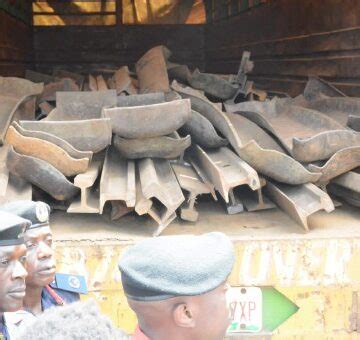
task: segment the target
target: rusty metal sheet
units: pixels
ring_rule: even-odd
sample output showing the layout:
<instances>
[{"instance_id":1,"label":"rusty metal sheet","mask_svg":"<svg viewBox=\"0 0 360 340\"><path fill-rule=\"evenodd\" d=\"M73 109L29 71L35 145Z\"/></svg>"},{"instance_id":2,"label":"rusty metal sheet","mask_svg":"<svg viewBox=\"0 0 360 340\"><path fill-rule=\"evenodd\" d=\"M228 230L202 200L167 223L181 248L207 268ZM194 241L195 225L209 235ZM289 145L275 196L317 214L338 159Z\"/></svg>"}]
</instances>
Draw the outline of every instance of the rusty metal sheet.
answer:
<instances>
[{"instance_id":1,"label":"rusty metal sheet","mask_svg":"<svg viewBox=\"0 0 360 340\"><path fill-rule=\"evenodd\" d=\"M102 153L96 155L92 161L89 167L85 173L77 175L74 179L74 185L81 190L81 197L73 201L67 210L68 213L100 213L100 205L99 192L94 185L102 169L103 164L104 160L104 154Z\"/></svg>"},{"instance_id":2,"label":"rusty metal sheet","mask_svg":"<svg viewBox=\"0 0 360 340\"><path fill-rule=\"evenodd\" d=\"M129 107L140 106L157 104L165 102L165 96L163 92L156 92L158 93L141 94L137 94L133 95L125 96L122 95L117 97L117 106L120 107Z\"/></svg>"},{"instance_id":3,"label":"rusty metal sheet","mask_svg":"<svg viewBox=\"0 0 360 340\"><path fill-rule=\"evenodd\" d=\"M322 79L315 76L310 76L308 81L304 90L304 97L308 100L312 100L320 98L324 96L333 97L346 97L346 95L338 89L329 83Z\"/></svg>"},{"instance_id":4,"label":"rusty metal sheet","mask_svg":"<svg viewBox=\"0 0 360 340\"><path fill-rule=\"evenodd\" d=\"M250 120L244 117L239 114L229 113L225 113L238 135L241 145L242 146L253 140L260 146L265 149L274 150L285 154L284 148L272 137L264 130L256 124Z\"/></svg>"},{"instance_id":5,"label":"rusty metal sheet","mask_svg":"<svg viewBox=\"0 0 360 340\"><path fill-rule=\"evenodd\" d=\"M7 132L6 139L7 144L12 145L15 151L20 154L37 158L47 162L53 166L63 174L68 177L74 176L84 172L88 169L89 162L88 158L77 159L72 157L63 149L57 145L45 140L33 137L22 136L21 133L12 126L10 126Z\"/></svg>"},{"instance_id":6,"label":"rusty metal sheet","mask_svg":"<svg viewBox=\"0 0 360 340\"><path fill-rule=\"evenodd\" d=\"M96 78L98 91L105 91L109 90L106 82L103 76L102 75L98 75Z\"/></svg>"},{"instance_id":7,"label":"rusty metal sheet","mask_svg":"<svg viewBox=\"0 0 360 340\"><path fill-rule=\"evenodd\" d=\"M0 85L1 95L12 96L19 98L38 95L42 92L44 87L43 84L37 84L30 81L22 78L10 77L0 77Z\"/></svg>"},{"instance_id":8,"label":"rusty metal sheet","mask_svg":"<svg viewBox=\"0 0 360 340\"><path fill-rule=\"evenodd\" d=\"M69 78L75 80L78 85L81 91L84 85L85 77L82 75L77 73L71 72L64 70L59 69L55 69L53 72L53 76L59 78Z\"/></svg>"},{"instance_id":9,"label":"rusty metal sheet","mask_svg":"<svg viewBox=\"0 0 360 340\"><path fill-rule=\"evenodd\" d=\"M295 105L318 111L323 113L335 120L339 122L342 126L346 126L348 118L351 113L355 114L360 113L360 106L358 98L340 97L322 97L317 99L311 100L306 100L304 96L299 96L293 99L288 99L288 103Z\"/></svg>"},{"instance_id":10,"label":"rusty metal sheet","mask_svg":"<svg viewBox=\"0 0 360 340\"><path fill-rule=\"evenodd\" d=\"M321 160L330 158L334 153L344 148L351 146L360 145L360 134L352 131L347 131L341 130L339 131L330 131L327 133L322 133L308 140L294 138L293 145L294 154L296 158L304 162L310 162L316 160ZM326 115L335 120L344 127L349 126L357 130L356 126L351 122L358 120L360 121L360 101L358 98L340 97L325 97L323 96L315 100L307 101L304 97L300 96L286 102L316 110ZM308 155L312 155L314 150L318 150L318 155L314 155L311 159ZM312 149L312 153L308 151Z\"/></svg>"},{"instance_id":11,"label":"rusty metal sheet","mask_svg":"<svg viewBox=\"0 0 360 340\"><path fill-rule=\"evenodd\" d=\"M71 91L75 92L79 91L79 87L75 81L71 79L67 78L63 79L61 79L55 82L52 82L45 85L43 91L39 97L38 102L40 103L46 101L55 101L56 99L56 93L59 92L67 92Z\"/></svg>"},{"instance_id":12,"label":"rusty metal sheet","mask_svg":"<svg viewBox=\"0 0 360 340\"><path fill-rule=\"evenodd\" d=\"M134 161L123 159L114 148L110 146L107 150L102 172L100 183L100 213L102 214L106 201L123 201L127 207L135 207L136 201L135 172L135 165Z\"/></svg>"},{"instance_id":13,"label":"rusty metal sheet","mask_svg":"<svg viewBox=\"0 0 360 340\"><path fill-rule=\"evenodd\" d=\"M190 135L193 142L205 148L214 148L224 146L226 146L228 143L227 139L225 139L219 136L214 127L209 120L199 113L192 109L192 114L190 119L180 128L180 132L184 135Z\"/></svg>"},{"instance_id":14,"label":"rusty metal sheet","mask_svg":"<svg viewBox=\"0 0 360 340\"><path fill-rule=\"evenodd\" d=\"M256 171L234 153L228 147L223 147L216 149L210 149L205 151L199 146L196 144L192 150L191 159L206 175L213 184L216 189L227 203L229 202L229 190L241 185L248 185L252 190L256 190L260 188L260 181Z\"/></svg>"},{"instance_id":15,"label":"rusty metal sheet","mask_svg":"<svg viewBox=\"0 0 360 340\"><path fill-rule=\"evenodd\" d=\"M199 195L207 194L211 194L212 188L202 181L192 166L178 163L173 163L171 165L174 172L179 183L181 188L187 192L186 200L183 204L180 209L180 218L187 221L196 222L199 215L195 207L196 200Z\"/></svg>"},{"instance_id":16,"label":"rusty metal sheet","mask_svg":"<svg viewBox=\"0 0 360 340\"><path fill-rule=\"evenodd\" d=\"M348 132L343 126L334 120L316 111L297 106L287 105L275 99L270 102L246 102L233 105L226 105L227 111L232 113L238 112L244 116L275 135L290 154L296 159L300 161L296 156L304 155L304 153L296 150L301 144L301 148L306 151L306 159L319 160L315 158L325 159L327 154L334 153L339 150L338 144L330 144L322 145L321 149L311 150L313 140L322 140L324 143L334 141L330 136L327 140L327 135L338 135L349 141ZM297 144L293 144L293 139L297 139ZM325 138L322 134L321 133L325 134Z\"/></svg>"},{"instance_id":17,"label":"rusty metal sheet","mask_svg":"<svg viewBox=\"0 0 360 340\"><path fill-rule=\"evenodd\" d=\"M39 139L47 141L60 147L72 157L78 159L87 158L91 161L94 152L88 151L80 151L75 148L68 142L56 136L46 132L36 131L27 130L22 128L17 122L13 122L12 125L20 134L26 137L30 137Z\"/></svg>"},{"instance_id":18,"label":"rusty metal sheet","mask_svg":"<svg viewBox=\"0 0 360 340\"><path fill-rule=\"evenodd\" d=\"M183 99L164 103L133 107L122 107L106 109L103 109L103 116L111 119L112 132L120 136L126 138L149 138L167 135L175 131L182 126L190 119L191 113L190 100Z\"/></svg>"},{"instance_id":19,"label":"rusty metal sheet","mask_svg":"<svg viewBox=\"0 0 360 340\"><path fill-rule=\"evenodd\" d=\"M100 119L83 120L73 121L20 121L20 126L28 130L46 132L54 135L70 143L72 146L81 151L91 151L95 153L104 149L111 144L112 133L111 128L110 119L104 118Z\"/></svg>"},{"instance_id":20,"label":"rusty metal sheet","mask_svg":"<svg viewBox=\"0 0 360 340\"><path fill-rule=\"evenodd\" d=\"M310 171L323 173L318 182L320 184L326 184L332 179L336 177L360 166L360 146L355 146L342 149L336 153L328 160L324 163L320 164L309 164L308 167Z\"/></svg>"},{"instance_id":21,"label":"rusty metal sheet","mask_svg":"<svg viewBox=\"0 0 360 340\"><path fill-rule=\"evenodd\" d=\"M136 64L136 72L138 77L140 93L163 92L168 92L170 89L165 57L164 56L164 46L156 46L148 51Z\"/></svg>"},{"instance_id":22,"label":"rusty metal sheet","mask_svg":"<svg viewBox=\"0 0 360 340\"><path fill-rule=\"evenodd\" d=\"M191 86L196 89L201 90L208 94L220 99L225 100L232 98L236 93L239 87L232 84L228 81L216 75L207 73L201 73L197 68L192 74L189 80L188 80Z\"/></svg>"},{"instance_id":23,"label":"rusty metal sheet","mask_svg":"<svg viewBox=\"0 0 360 340\"><path fill-rule=\"evenodd\" d=\"M309 183L315 183L320 179L322 175L320 171L316 171L312 168L312 172L306 169L303 165L284 153L274 150L268 149L264 149L257 144L254 139L243 146L241 150L241 154L243 159L257 171L267 176L280 182L295 185Z\"/></svg>"},{"instance_id":24,"label":"rusty metal sheet","mask_svg":"<svg viewBox=\"0 0 360 340\"><path fill-rule=\"evenodd\" d=\"M185 199L178 183L175 175L170 165L169 161L160 159L154 159L146 158L138 161L139 176L141 184L141 189L144 197L153 201L152 207L158 211L158 215L161 216L161 221L164 222L169 220L184 201Z\"/></svg>"},{"instance_id":25,"label":"rusty metal sheet","mask_svg":"<svg viewBox=\"0 0 360 340\"><path fill-rule=\"evenodd\" d=\"M313 161L326 160L333 156L337 152L345 148L353 146L360 146L360 133L358 132L347 130L333 130L320 133L308 139L293 138L293 153L294 158L302 162L306 162L308 163Z\"/></svg>"},{"instance_id":26,"label":"rusty metal sheet","mask_svg":"<svg viewBox=\"0 0 360 340\"><path fill-rule=\"evenodd\" d=\"M136 88L133 83L133 81L130 75L130 72L127 66L124 66L117 70L113 76L114 81L117 94L119 95L124 92L125 92L130 95L134 95L138 92Z\"/></svg>"},{"instance_id":27,"label":"rusty metal sheet","mask_svg":"<svg viewBox=\"0 0 360 340\"><path fill-rule=\"evenodd\" d=\"M0 147L3 143L4 139L7 129L17 112L25 102L35 96L40 94L43 90L43 84L35 84L28 80L18 78L10 77L0 77Z\"/></svg>"},{"instance_id":28,"label":"rusty metal sheet","mask_svg":"<svg viewBox=\"0 0 360 340\"><path fill-rule=\"evenodd\" d=\"M191 138L189 135L183 138L173 138L166 136L149 138L139 139L125 139L115 135L113 141L113 145L119 152L122 157L129 159L137 159L150 157L156 158L173 159L179 157L191 144Z\"/></svg>"},{"instance_id":29,"label":"rusty metal sheet","mask_svg":"<svg viewBox=\"0 0 360 340\"><path fill-rule=\"evenodd\" d=\"M48 121L55 121L80 120L101 118L101 112L104 107L115 107L117 102L116 94L116 90L108 90L104 91L98 91L94 92L90 91L86 92L57 92L56 97L56 104L57 102L56 112L49 114L45 120Z\"/></svg>"},{"instance_id":30,"label":"rusty metal sheet","mask_svg":"<svg viewBox=\"0 0 360 340\"><path fill-rule=\"evenodd\" d=\"M308 221L309 216L320 210L324 210L329 213L335 209L332 201L328 194L323 191L315 185L310 183L297 186L294 186L268 181L265 187L265 191L272 201L276 203L279 207L307 231L309 230Z\"/></svg>"},{"instance_id":31,"label":"rusty metal sheet","mask_svg":"<svg viewBox=\"0 0 360 340\"><path fill-rule=\"evenodd\" d=\"M231 122L241 140L242 145L239 149L239 156L257 171L271 178L283 183L294 184L301 184L311 182L316 182L322 174L309 172L303 165L287 155L281 146L269 135L257 125L248 119L238 114L227 113L226 115Z\"/></svg>"},{"instance_id":32,"label":"rusty metal sheet","mask_svg":"<svg viewBox=\"0 0 360 340\"><path fill-rule=\"evenodd\" d=\"M200 92L189 87L183 87L173 80L172 86L173 90L177 92L184 98L189 98L191 102L191 108L201 114L210 121L215 128L226 138L237 153L238 153L241 146L241 141L236 131L232 125L226 114L219 109L216 104L211 102Z\"/></svg>"},{"instance_id":33,"label":"rusty metal sheet","mask_svg":"<svg viewBox=\"0 0 360 340\"><path fill-rule=\"evenodd\" d=\"M22 178L41 189L57 200L63 201L72 199L75 195L79 193L79 189L74 186L63 174L50 164L42 160L32 157L18 154L11 147L7 156L7 166L10 172L11 173Z\"/></svg>"}]
</instances>

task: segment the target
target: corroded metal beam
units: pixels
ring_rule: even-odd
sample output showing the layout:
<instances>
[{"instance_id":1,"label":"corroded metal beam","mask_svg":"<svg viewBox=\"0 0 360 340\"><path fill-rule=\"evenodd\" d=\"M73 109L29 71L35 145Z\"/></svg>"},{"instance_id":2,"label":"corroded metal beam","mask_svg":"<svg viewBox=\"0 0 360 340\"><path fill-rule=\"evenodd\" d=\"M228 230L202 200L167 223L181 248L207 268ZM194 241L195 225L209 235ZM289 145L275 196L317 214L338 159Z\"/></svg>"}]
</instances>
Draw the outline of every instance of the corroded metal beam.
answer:
<instances>
[{"instance_id":1,"label":"corroded metal beam","mask_svg":"<svg viewBox=\"0 0 360 340\"><path fill-rule=\"evenodd\" d=\"M184 138L172 138L167 136L159 137L148 138L138 139L124 139L116 135L115 135L113 140L113 144L115 148L119 151L120 155L128 159L137 159L150 157L151 158L156 158L173 159L179 157L191 144L191 137L187 136Z\"/></svg>"},{"instance_id":2,"label":"corroded metal beam","mask_svg":"<svg viewBox=\"0 0 360 340\"><path fill-rule=\"evenodd\" d=\"M136 203L135 171L135 165L134 161L128 160L121 158L117 151L113 147L109 147L107 150L102 172L100 183L100 213L102 214L106 201L123 201L127 207L134 207Z\"/></svg>"},{"instance_id":3,"label":"corroded metal beam","mask_svg":"<svg viewBox=\"0 0 360 340\"><path fill-rule=\"evenodd\" d=\"M63 174L50 164L42 160L32 157L18 154L11 148L8 153L6 163L10 173L25 179L27 181L43 190L57 200L62 201L71 199L79 193L79 189L72 184Z\"/></svg>"},{"instance_id":4,"label":"corroded metal beam","mask_svg":"<svg viewBox=\"0 0 360 340\"><path fill-rule=\"evenodd\" d=\"M206 175L216 188L227 204L229 201L229 191L234 188L241 185L248 185L252 190L256 190L260 188L260 181L256 171L229 149L225 147L217 149L211 149L204 151L200 146L195 145L192 151L191 159Z\"/></svg>"},{"instance_id":5,"label":"corroded metal beam","mask_svg":"<svg viewBox=\"0 0 360 340\"><path fill-rule=\"evenodd\" d=\"M83 120L71 121L20 121L19 125L28 130L46 132L54 135L70 143L72 146L81 151L91 151L95 153L104 149L111 144L112 133L111 128L110 119L104 118L100 119Z\"/></svg>"},{"instance_id":6,"label":"corroded metal beam","mask_svg":"<svg viewBox=\"0 0 360 340\"><path fill-rule=\"evenodd\" d=\"M293 219L306 230L309 230L308 221L308 217L319 210L324 210L329 213L335 209L332 201L328 194L323 191L312 183L295 186L268 181L265 190L266 194L283 210Z\"/></svg>"},{"instance_id":7,"label":"corroded metal beam","mask_svg":"<svg viewBox=\"0 0 360 340\"><path fill-rule=\"evenodd\" d=\"M146 138L157 137L167 135L175 131L186 123L191 118L191 109L189 100L177 100L158 104L133 107L123 107L103 109L103 116L111 119L112 130L116 134L122 137L131 139L138 138Z\"/></svg>"}]
</instances>

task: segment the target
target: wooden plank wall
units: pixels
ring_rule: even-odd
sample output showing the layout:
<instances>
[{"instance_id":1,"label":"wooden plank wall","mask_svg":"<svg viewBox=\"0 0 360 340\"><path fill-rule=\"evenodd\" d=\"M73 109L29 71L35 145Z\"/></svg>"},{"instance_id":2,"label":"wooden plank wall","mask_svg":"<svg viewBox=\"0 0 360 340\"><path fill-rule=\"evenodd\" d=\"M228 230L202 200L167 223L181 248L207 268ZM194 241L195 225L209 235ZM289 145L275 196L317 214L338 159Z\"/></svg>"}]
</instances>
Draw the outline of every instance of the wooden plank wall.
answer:
<instances>
[{"instance_id":1,"label":"wooden plank wall","mask_svg":"<svg viewBox=\"0 0 360 340\"><path fill-rule=\"evenodd\" d=\"M44 72L50 72L55 68L63 68L71 71L86 72L103 68L116 68L123 65L131 66L150 48L160 44L166 45L173 53L173 60L180 63L185 63L193 66L204 67L204 25L123 25L121 26L78 26L34 27L35 70Z\"/></svg>"},{"instance_id":2,"label":"wooden plank wall","mask_svg":"<svg viewBox=\"0 0 360 340\"><path fill-rule=\"evenodd\" d=\"M349 95L360 96L360 0L323 0L319 1L307 0L272 0L271 2L250 10L232 18L209 24L206 30L205 44L206 66L207 71L217 73L236 73L243 51L247 50L251 51L255 66L252 77L262 88L288 92L294 96L302 92L308 75L316 75L329 80Z\"/></svg>"},{"instance_id":3,"label":"wooden plank wall","mask_svg":"<svg viewBox=\"0 0 360 340\"><path fill-rule=\"evenodd\" d=\"M32 58L32 27L28 24L12 16L3 10L0 10L0 76L24 76L25 70L27 66Z\"/></svg>"}]
</instances>

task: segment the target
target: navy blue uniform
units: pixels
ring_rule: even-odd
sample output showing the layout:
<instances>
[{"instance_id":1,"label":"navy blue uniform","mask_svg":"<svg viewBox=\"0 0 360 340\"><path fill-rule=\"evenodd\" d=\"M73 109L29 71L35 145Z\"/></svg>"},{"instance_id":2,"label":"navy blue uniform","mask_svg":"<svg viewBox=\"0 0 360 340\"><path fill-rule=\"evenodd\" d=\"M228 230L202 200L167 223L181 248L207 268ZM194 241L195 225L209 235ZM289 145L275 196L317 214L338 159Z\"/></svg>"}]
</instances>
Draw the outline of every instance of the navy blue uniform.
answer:
<instances>
[{"instance_id":1,"label":"navy blue uniform","mask_svg":"<svg viewBox=\"0 0 360 340\"><path fill-rule=\"evenodd\" d=\"M0 319L0 340L8 340L9 338L6 326L2 317Z\"/></svg>"},{"instance_id":2,"label":"navy blue uniform","mask_svg":"<svg viewBox=\"0 0 360 340\"><path fill-rule=\"evenodd\" d=\"M64 304L69 304L80 300L80 298L79 293L77 293L57 288L55 284L53 282L49 285L54 292L58 295L63 302L64 303L59 303L50 293L46 288L43 288L42 293L41 301L42 305L42 309L43 311L49 308L56 306L60 306Z\"/></svg>"}]
</instances>

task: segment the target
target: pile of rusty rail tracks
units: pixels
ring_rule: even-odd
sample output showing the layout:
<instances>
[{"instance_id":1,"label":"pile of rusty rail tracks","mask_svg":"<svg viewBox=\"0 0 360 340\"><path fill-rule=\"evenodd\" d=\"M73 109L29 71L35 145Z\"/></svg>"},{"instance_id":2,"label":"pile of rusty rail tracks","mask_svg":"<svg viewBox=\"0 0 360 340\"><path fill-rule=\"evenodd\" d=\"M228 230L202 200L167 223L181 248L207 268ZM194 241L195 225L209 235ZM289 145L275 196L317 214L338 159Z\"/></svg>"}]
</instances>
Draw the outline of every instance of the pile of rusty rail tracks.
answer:
<instances>
[{"instance_id":1,"label":"pile of rusty rail tracks","mask_svg":"<svg viewBox=\"0 0 360 340\"><path fill-rule=\"evenodd\" d=\"M150 50L135 64L134 71L125 66L111 73L98 71L86 76L62 70L55 70L51 76L28 70L25 79L0 77L0 203L30 198L46 200L54 209L63 209L70 213L100 214L109 211L112 220L116 220L129 213L148 216L155 221L154 235L159 235L177 216L186 221L196 222L199 217L196 205L199 196L206 195L215 200L223 201L227 213L232 214L273 208L278 206L308 231L308 217L319 210L334 211L334 199L360 207L360 98L351 98L321 79L310 77L303 94L293 99L287 96L268 98L266 93L256 88L246 77L253 67L249 53L244 53L238 74L227 76L204 73L170 61L171 53L165 46L156 46Z\"/></svg>"}]
</instances>

